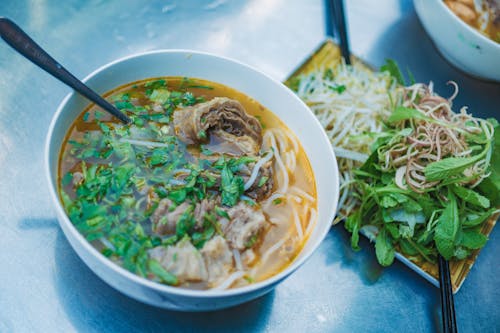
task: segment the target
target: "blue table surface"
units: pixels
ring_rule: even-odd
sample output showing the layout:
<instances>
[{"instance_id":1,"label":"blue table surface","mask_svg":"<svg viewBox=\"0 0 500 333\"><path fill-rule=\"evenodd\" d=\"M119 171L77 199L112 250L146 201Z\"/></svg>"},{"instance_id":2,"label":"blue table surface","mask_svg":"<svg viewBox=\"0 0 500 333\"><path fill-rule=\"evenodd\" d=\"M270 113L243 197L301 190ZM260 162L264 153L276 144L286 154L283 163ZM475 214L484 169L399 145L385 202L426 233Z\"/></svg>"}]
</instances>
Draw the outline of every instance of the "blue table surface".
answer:
<instances>
[{"instance_id":1,"label":"blue table surface","mask_svg":"<svg viewBox=\"0 0 500 333\"><path fill-rule=\"evenodd\" d=\"M384 270L377 264L372 246L365 240L361 241L362 251L351 251L347 234L341 225L333 227L320 247L305 265L272 292L254 301L222 311L201 313L183 313L164 310L145 305L119 293L100 280L75 254L58 225L49 198L43 167L44 140L50 120L60 102L70 90L11 50L5 43L0 42L0 332L177 332L219 331L236 332L418 332L439 331L440 300L438 290L399 261ZM320 44L325 34L324 0L183 1L25 0L1 0L0 15L12 18L64 65L79 77L83 77L100 66L115 59L141 51L165 48L180 48L201 50L239 59L282 81ZM419 82L433 80L437 91L445 95L452 93L445 81L454 80L460 84L460 93L453 104L457 106L468 105L470 111L479 116L500 118L500 85L471 78L450 66L438 53L418 20L411 1L386 0L382 1L345 0L352 49L354 53L375 66L380 66L386 57L394 59L404 68L410 68ZM496 228L455 299L459 332L500 332L500 270L497 257L500 253L500 230Z\"/></svg>"}]
</instances>

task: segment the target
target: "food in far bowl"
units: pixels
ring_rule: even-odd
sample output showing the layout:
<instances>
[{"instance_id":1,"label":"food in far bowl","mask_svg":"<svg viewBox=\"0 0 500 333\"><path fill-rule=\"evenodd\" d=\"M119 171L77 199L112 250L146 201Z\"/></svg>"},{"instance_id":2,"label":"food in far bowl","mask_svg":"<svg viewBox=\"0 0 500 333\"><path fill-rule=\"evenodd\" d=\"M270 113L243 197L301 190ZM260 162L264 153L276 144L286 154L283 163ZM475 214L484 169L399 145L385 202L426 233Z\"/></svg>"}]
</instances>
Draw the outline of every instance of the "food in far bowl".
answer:
<instances>
[{"instance_id":1,"label":"food in far bowl","mask_svg":"<svg viewBox=\"0 0 500 333\"><path fill-rule=\"evenodd\" d=\"M444 0L445 3L452 12L469 25L497 43L500 43L500 0L484 0L480 1L468 0Z\"/></svg>"},{"instance_id":2,"label":"food in far bowl","mask_svg":"<svg viewBox=\"0 0 500 333\"><path fill-rule=\"evenodd\" d=\"M300 252L317 219L317 199L314 176L308 159L299 141L280 119L252 98L222 84L198 79L175 77L163 77L129 83L108 93L107 98L132 119L132 124L124 125L92 106L82 112L66 135L60 155L58 184L60 198L71 221L92 245L114 262L138 275L160 283L192 289L224 289L245 286L275 275L287 267Z\"/></svg>"}]
</instances>

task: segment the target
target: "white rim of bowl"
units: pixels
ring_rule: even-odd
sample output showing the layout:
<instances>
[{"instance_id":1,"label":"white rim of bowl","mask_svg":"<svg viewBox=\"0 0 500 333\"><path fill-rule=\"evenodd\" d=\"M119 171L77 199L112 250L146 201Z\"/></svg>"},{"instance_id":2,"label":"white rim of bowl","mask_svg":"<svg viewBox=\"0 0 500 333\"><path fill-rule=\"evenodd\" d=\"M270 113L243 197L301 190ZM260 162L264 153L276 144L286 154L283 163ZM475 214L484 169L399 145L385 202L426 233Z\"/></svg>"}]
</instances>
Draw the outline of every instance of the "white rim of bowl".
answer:
<instances>
[{"instance_id":1,"label":"white rim of bowl","mask_svg":"<svg viewBox=\"0 0 500 333\"><path fill-rule=\"evenodd\" d=\"M52 184L49 156L51 139L55 128L56 123L69 99L77 93L73 91L63 99L52 118L46 139L44 153L46 178L49 185L51 198L55 204L58 214L63 217L64 221L79 242L83 245L86 250L102 264L108 267L118 274L140 285L159 291L181 296L202 298L225 297L249 293L274 284L283 279L300 266L314 253L326 236L331 227L326 228L319 236L309 252L299 259L294 261L282 271L268 279L238 288L222 290L193 290L170 286L153 281L135 274L120 266L104 256L91 245L76 228L67 215ZM194 54L222 59L244 67L258 73L266 78L288 90L287 93L305 107L312 116L314 121L318 127L322 128L320 123L305 103L282 83L259 70L236 60L206 52L183 49L159 49L161 50L146 51L123 57L102 66L92 72L83 79L84 83L102 71L120 62L151 54L163 53ZM334 185L336 189L332 206L328 217L328 221L333 221L337 209L339 194L339 186L338 167L335 155L325 132L322 130L320 135L328 146L334 162L332 169L336 178Z\"/></svg>"},{"instance_id":2,"label":"white rim of bowl","mask_svg":"<svg viewBox=\"0 0 500 333\"><path fill-rule=\"evenodd\" d=\"M484 35L476 29L470 26L464 21L447 6L446 5L443 0L436 0L439 4L439 6L444 7L444 11L445 9L455 20L459 21L459 25L460 24L467 29L466 30L470 31L488 44L492 45L500 49L500 43L498 43L494 41L490 38ZM425 0L423 1L427 1L429 0Z\"/></svg>"}]
</instances>

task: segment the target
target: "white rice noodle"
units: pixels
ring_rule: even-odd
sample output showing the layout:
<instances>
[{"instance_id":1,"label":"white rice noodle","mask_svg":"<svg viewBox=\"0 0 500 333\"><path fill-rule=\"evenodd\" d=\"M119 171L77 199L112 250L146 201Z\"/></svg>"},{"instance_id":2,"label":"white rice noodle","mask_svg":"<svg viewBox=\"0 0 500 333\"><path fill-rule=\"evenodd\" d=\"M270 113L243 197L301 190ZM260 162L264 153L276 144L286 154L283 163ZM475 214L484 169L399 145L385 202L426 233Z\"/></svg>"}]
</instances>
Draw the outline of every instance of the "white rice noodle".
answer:
<instances>
[{"instance_id":1,"label":"white rice noodle","mask_svg":"<svg viewBox=\"0 0 500 333\"><path fill-rule=\"evenodd\" d=\"M233 249L232 251L234 260L235 260L235 264L238 271L242 271L243 269L243 267L241 259L240 253L237 249Z\"/></svg>"},{"instance_id":2,"label":"white rice noodle","mask_svg":"<svg viewBox=\"0 0 500 333\"><path fill-rule=\"evenodd\" d=\"M285 195L282 193L275 192L264 202L263 206L266 207L273 204L273 201L277 199L281 199L285 198Z\"/></svg>"},{"instance_id":3,"label":"white rice noodle","mask_svg":"<svg viewBox=\"0 0 500 333\"><path fill-rule=\"evenodd\" d=\"M303 228L295 206L294 204L292 212L297 233L299 239L302 239L304 235Z\"/></svg>"},{"instance_id":4,"label":"white rice noodle","mask_svg":"<svg viewBox=\"0 0 500 333\"><path fill-rule=\"evenodd\" d=\"M302 212L302 216L306 216L307 213L311 207L306 203L304 203Z\"/></svg>"},{"instance_id":5,"label":"white rice noodle","mask_svg":"<svg viewBox=\"0 0 500 333\"><path fill-rule=\"evenodd\" d=\"M229 277L217 286L211 289L212 290L223 290L227 289L236 281L245 275L245 272L241 271L237 271L233 273L229 276Z\"/></svg>"},{"instance_id":6,"label":"white rice noodle","mask_svg":"<svg viewBox=\"0 0 500 333\"><path fill-rule=\"evenodd\" d=\"M168 147L169 145L170 144L159 142L150 141L131 139L126 138L122 138L117 141L124 143L128 143L134 145L149 147Z\"/></svg>"},{"instance_id":7,"label":"white rice noodle","mask_svg":"<svg viewBox=\"0 0 500 333\"><path fill-rule=\"evenodd\" d=\"M272 212L272 214L273 216L269 218L268 219L269 222L275 225L282 225L284 224L289 225L289 223L290 219L289 214L278 213L276 212ZM270 212L268 212L264 210L264 213L268 214L266 215L271 215ZM288 212L288 206L284 208L286 209L286 212Z\"/></svg>"},{"instance_id":8,"label":"white rice noodle","mask_svg":"<svg viewBox=\"0 0 500 333\"><path fill-rule=\"evenodd\" d=\"M276 136L280 136L278 137L282 140L279 140L279 144L282 149L283 152L287 150L289 150L285 148L292 148L294 155L298 154L299 150L299 145L297 140L295 136L291 133L287 131L277 130L279 129L274 129L275 135ZM292 147L289 147L288 143L285 146L285 142L290 143L291 143Z\"/></svg>"},{"instance_id":9,"label":"white rice noodle","mask_svg":"<svg viewBox=\"0 0 500 333\"><path fill-rule=\"evenodd\" d=\"M268 249L261 257L261 264L265 263L272 254L280 248L289 237L289 234L288 234L280 240Z\"/></svg>"},{"instance_id":10,"label":"white rice noodle","mask_svg":"<svg viewBox=\"0 0 500 333\"><path fill-rule=\"evenodd\" d=\"M293 199L295 202L299 204L302 203L303 199L303 198L297 195L293 194L290 194L289 192L288 197L289 199Z\"/></svg>"},{"instance_id":11,"label":"white rice noodle","mask_svg":"<svg viewBox=\"0 0 500 333\"><path fill-rule=\"evenodd\" d=\"M244 189L245 191L249 189L253 184L256 180L259 171L262 166L270 160L273 156L274 155L272 150L268 152L267 152L265 156L262 158L255 164L250 177L246 183L244 185Z\"/></svg>"},{"instance_id":12,"label":"white rice noodle","mask_svg":"<svg viewBox=\"0 0 500 333\"><path fill-rule=\"evenodd\" d=\"M288 152L287 154L288 160L287 167L292 173L295 171L297 163L296 160L297 162L296 154L293 152Z\"/></svg>"},{"instance_id":13,"label":"white rice noodle","mask_svg":"<svg viewBox=\"0 0 500 333\"><path fill-rule=\"evenodd\" d=\"M309 201L312 202L316 201L314 197L308 193L301 189L295 186L291 186L293 187L290 187L290 191L295 193L298 195L303 197Z\"/></svg>"},{"instance_id":14,"label":"white rice noodle","mask_svg":"<svg viewBox=\"0 0 500 333\"><path fill-rule=\"evenodd\" d=\"M306 228L305 235L308 236L309 236L312 231L313 228L316 223L317 217L317 213L316 209L312 208L311 207L310 213L310 217Z\"/></svg>"},{"instance_id":15,"label":"white rice noodle","mask_svg":"<svg viewBox=\"0 0 500 333\"><path fill-rule=\"evenodd\" d=\"M285 193L287 192L288 188L289 178L288 171L284 165L282 159L280 155L281 152L278 149L274 135L269 131L264 135L268 137L271 143L271 147L272 147L274 151L274 155L276 163L281 172L278 173L282 175L282 182L279 187L278 192Z\"/></svg>"}]
</instances>

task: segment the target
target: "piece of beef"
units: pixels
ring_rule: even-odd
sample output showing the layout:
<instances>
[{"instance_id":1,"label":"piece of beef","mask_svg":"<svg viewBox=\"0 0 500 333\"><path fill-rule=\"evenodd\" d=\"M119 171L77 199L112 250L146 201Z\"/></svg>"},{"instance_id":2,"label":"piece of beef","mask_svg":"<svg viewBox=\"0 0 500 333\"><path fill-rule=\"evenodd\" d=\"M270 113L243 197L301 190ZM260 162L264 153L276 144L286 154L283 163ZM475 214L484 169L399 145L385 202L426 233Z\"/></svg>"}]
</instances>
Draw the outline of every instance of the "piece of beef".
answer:
<instances>
[{"instance_id":1,"label":"piece of beef","mask_svg":"<svg viewBox=\"0 0 500 333\"><path fill-rule=\"evenodd\" d=\"M272 168L272 159L260 167L257 177L251 186L245 192L245 194L255 200L259 201L269 196L273 190L274 182ZM249 164L236 173L242 176L245 184L249 179L256 163L249 163ZM266 182L259 186L259 183L262 177L266 177L267 178Z\"/></svg>"},{"instance_id":2,"label":"piece of beef","mask_svg":"<svg viewBox=\"0 0 500 333\"><path fill-rule=\"evenodd\" d=\"M225 239L219 235L206 242L202 249L200 251L204 259L208 274L208 280L209 284L214 285L228 276L233 267L233 256Z\"/></svg>"},{"instance_id":3,"label":"piece of beef","mask_svg":"<svg viewBox=\"0 0 500 333\"><path fill-rule=\"evenodd\" d=\"M150 219L152 223L152 231L160 235L175 234L176 230L176 226L179 219L183 213L187 210L190 205L187 201L179 205L172 210L171 210L174 204L170 199L165 198L159 201L159 205L151 216Z\"/></svg>"},{"instance_id":4,"label":"piece of beef","mask_svg":"<svg viewBox=\"0 0 500 333\"><path fill-rule=\"evenodd\" d=\"M231 247L236 249L241 250L251 247L250 241L252 237L257 235L266 224L265 216L260 208L252 207L240 201L237 205L227 210L227 212L230 218L230 222L224 230L225 235Z\"/></svg>"},{"instance_id":5,"label":"piece of beef","mask_svg":"<svg viewBox=\"0 0 500 333\"><path fill-rule=\"evenodd\" d=\"M202 281L206 281L208 277L207 269L201 253L192 245L188 238L182 240L175 245L167 246L158 246L150 250L149 253L150 258L159 262L163 268L177 277L180 283L183 283L187 281L197 282Z\"/></svg>"},{"instance_id":6,"label":"piece of beef","mask_svg":"<svg viewBox=\"0 0 500 333\"><path fill-rule=\"evenodd\" d=\"M177 137L183 142L187 144L206 143L211 139L218 142L213 146L221 145L219 147L225 148L231 153L237 156L242 155L256 155L260 148L262 141L262 129L258 120L254 117L246 113L245 109L238 101L223 97L217 97L209 101L175 111L173 118L174 130ZM211 148L219 150L218 148Z\"/></svg>"},{"instance_id":7,"label":"piece of beef","mask_svg":"<svg viewBox=\"0 0 500 333\"><path fill-rule=\"evenodd\" d=\"M196 227L200 229L202 228L205 214L210 213L214 208L216 204L216 200L203 199L201 202L197 203L194 209L194 217L196 221Z\"/></svg>"}]
</instances>

